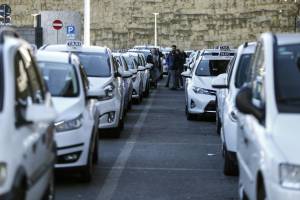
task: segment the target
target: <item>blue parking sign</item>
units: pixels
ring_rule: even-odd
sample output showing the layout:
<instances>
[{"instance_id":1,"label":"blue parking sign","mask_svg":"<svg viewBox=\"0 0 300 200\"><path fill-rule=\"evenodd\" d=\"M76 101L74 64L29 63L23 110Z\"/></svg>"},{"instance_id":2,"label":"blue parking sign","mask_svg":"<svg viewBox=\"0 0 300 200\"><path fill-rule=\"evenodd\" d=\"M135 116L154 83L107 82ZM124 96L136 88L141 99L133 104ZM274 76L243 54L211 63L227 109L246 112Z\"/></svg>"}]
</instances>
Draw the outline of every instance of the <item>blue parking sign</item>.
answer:
<instances>
[{"instance_id":1,"label":"blue parking sign","mask_svg":"<svg viewBox=\"0 0 300 200\"><path fill-rule=\"evenodd\" d=\"M71 34L69 35L74 34L75 34L75 26L71 25L69 26L67 26L67 34Z\"/></svg>"}]
</instances>

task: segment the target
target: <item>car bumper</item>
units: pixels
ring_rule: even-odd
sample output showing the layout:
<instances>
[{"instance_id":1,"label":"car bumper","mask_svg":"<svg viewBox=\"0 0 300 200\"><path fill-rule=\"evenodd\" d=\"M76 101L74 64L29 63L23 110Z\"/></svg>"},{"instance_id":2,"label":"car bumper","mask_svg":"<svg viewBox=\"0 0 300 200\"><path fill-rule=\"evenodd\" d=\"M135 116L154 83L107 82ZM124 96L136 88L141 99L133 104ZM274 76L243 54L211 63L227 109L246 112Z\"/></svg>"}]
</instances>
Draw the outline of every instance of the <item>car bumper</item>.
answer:
<instances>
[{"instance_id":1,"label":"car bumper","mask_svg":"<svg viewBox=\"0 0 300 200\"><path fill-rule=\"evenodd\" d=\"M188 96L188 108L189 112L193 114L210 113L214 113L216 112L215 101L216 97L214 95L196 94L192 91L189 91Z\"/></svg>"},{"instance_id":2,"label":"car bumper","mask_svg":"<svg viewBox=\"0 0 300 200\"><path fill-rule=\"evenodd\" d=\"M55 168L66 168L82 166L86 165L89 151L89 147L92 135L92 130L87 130L86 131L84 127L80 127L82 128L70 131L60 132L59 132L55 134L55 138L57 145L57 162L55 166Z\"/></svg>"},{"instance_id":3,"label":"car bumper","mask_svg":"<svg viewBox=\"0 0 300 200\"><path fill-rule=\"evenodd\" d=\"M299 200L300 198L300 190L296 190L284 188L280 185L277 183L272 182L272 183L265 182L266 190L268 198L268 199L275 200Z\"/></svg>"},{"instance_id":4,"label":"car bumper","mask_svg":"<svg viewBox=\"0 0 300 200\"><path fill-rule=\"evenodd\" d=\"M99 101L96 103L98 111L100 112L99 129L104 129L115 128L117 127L119 123L121 106L121 101L119 100L115 97L115 98L108 100L103 101Z\"/></svg>"}]
</instances>

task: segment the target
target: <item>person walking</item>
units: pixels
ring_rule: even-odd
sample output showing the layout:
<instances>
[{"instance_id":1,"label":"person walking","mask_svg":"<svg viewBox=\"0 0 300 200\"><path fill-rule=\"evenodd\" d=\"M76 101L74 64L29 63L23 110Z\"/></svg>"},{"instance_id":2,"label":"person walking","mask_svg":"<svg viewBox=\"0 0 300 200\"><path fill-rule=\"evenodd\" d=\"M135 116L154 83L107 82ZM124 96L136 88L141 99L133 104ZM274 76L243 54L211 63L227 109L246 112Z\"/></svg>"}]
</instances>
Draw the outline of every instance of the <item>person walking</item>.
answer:
<instances>
[{"instance_id":1,"label":"person walking","mask_svg":"<svg viewBox=\"0 0 300 200\"><path fill-rule=\"evenodd\" d=\"M158 80L160 77L161 60L161 58L159 52L156 48L152 48L154 49L151 49L151 54L147 56L147 62L153 64L153 66L150 72L150 76L152 80L153 87L156 88L157 88L157 84Z\"/></svg>"},{"instance_id":2,"label":"person walking","mask_svg":"<svg viewBox=\"0 0 300 200\"><path fill-rule=\"evenodd\" d=\"M180 64L180 56L176 50L176 45L172 45L172 50L169 54L166 61L168 66L168 78L167 80L166 87L169 87L170 80L172 82L172 86L171 88L172 90L176 90L178 88L177 77L177 71Z\"/></svg>"},{"instance_id":3,"label":"person walking","mask_svg":"<svg viewBox=\"0 0 300 200\"><path fill-rule=\"evenodd\" d=\"M178 52L180 56L180 62L177 73L177 80L179 88L183 88L183 79L181 75L181 74L184 70L184 65L186 60L186 56L187 57L185 52L183 51L178 50Z\"/></svg>"}]
</instances>

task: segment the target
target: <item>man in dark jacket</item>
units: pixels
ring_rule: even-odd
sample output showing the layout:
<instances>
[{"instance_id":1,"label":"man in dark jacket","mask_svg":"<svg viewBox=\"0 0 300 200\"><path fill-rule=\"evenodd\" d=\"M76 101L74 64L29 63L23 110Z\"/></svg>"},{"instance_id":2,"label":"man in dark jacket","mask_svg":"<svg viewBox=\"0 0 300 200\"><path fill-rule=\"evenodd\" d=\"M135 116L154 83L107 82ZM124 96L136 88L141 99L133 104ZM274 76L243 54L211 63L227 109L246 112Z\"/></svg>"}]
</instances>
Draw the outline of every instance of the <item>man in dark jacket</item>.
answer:
<instances>
[{"instance_id":1,"label":"man in dark jacket","mask_svg":"<svg viewBox=\"0 0 300 200\"><path fill-rule=\"evenodd\" d=\"M172 81L172 85L171 89L174 90L176 90L178 88L177 77L177 71L179 67L180 63L180 55L176 50L176 45L172 45L172 50L169 54L166 61L168 66L168 79L166 85L166 87L169 87L169 83L170 79Z\"/></svg>"}]
</instances>

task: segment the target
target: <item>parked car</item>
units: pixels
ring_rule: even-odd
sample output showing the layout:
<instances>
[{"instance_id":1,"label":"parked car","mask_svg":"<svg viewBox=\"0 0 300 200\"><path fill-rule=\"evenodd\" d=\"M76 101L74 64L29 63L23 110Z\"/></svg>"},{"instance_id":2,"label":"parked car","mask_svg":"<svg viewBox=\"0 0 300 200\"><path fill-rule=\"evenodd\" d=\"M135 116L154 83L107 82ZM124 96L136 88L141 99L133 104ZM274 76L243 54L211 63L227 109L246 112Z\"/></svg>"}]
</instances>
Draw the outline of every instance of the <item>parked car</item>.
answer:
<instances>
[{"instance_id":1,"label":"parked car","mask_svg":"<svg viewBox=\"0 0 300 200\"><path fill-rule=\"evenodd\" d=\"M91 93L100 94L104 88L105 93L104 97L99 98L96 104L101 116L100 118L99 127L101 129L112 129L112 135L119 138L124 125L124 112L125 114L124 100L125 96L122 84L122 75L118 71L118 66L117 62L113 57L111 52L109 48L105 47L91 46L83 46L75 42L73 43L71 42L66 45L45 45L40 49L48 51L53 51L72 52L78 56L87 74L90 83L90 87Z\"/></svg>"},{"instance_id":2,"label":"parked car","mask_svg":"<svg viewBox=\"0 0 300 200\"><path fill-rule=\"evenodd\" d=\"M300 73L299 66L300 61L299 57L300 53L300 34L279 34L265 33L259 39L250 67L252 70L250 83L241 89L237 95L236 100L236 106L240 112L238 115L238 122L239 126L238 131L237 155L239 166L240 176L239 178L240 198L252 200L263 200L267 199L276 200L296 200L300 199L300 160L299 153L300 105Z\"/></svg>"},{"instance_id":3,"label":"parked car","mask_svg":"<svg viewBox=\"0 0 300 200\"><path fill-rule=\"evenodd\" d=\"M127 110L131 109L132 104L132 100L133 84L132 78L134 75L130 70L127 64L125 59L121 53L113 53L113 55L118 63L120 68L119 71L121 71L123 74L126 73L131 76L127 78L123 78L123 82L125 97L125 105L124 105ZM136 77L136 72L135 75Z\"/></svg>"},{"instance_id":4,"label":"parked car","mask_svg":"<svg viewBox=\"0 0 300 200\"><path fill-rule=\"evenodd\" d=\"M50 94L47 90L44 82L39 73L36 62L32 55L30 44L19 38L18 34L11 29L4 29L3 27L0 31L0 130L1 128L0 141L0 199L24 199L31 200L52 199L54 195L54 180L53 178L56 153L56 146L54 140L53 125L56 115L55 109L53 108Z\"/></svg>"},{"instance_id":5,"label":"parked car","mask_svg":"<svg viewBox=\"0 0 300 200\"><path fill-rule=\"evenodd\" d=\"M213 88L217 89L216 115L216 119L217 131L220 133L222 142L222 148L224 159L224 166L223 170L225 175L238 175L238 168L236 156L237 146L237 110L235 105L235 101L236 95L239 90L245 82L249 81L250 70L249 67L251 59L255 50L256 43L245 43L238 48L236 57L232 59L228 67L227 73L221 74L215 78L213 80L212 84Z\"/></svg>"},{"instance_id":6,"label":"parked car","mask_svg":"<svg viewBox=\"0 0 300 200\"><path fill-rule=\"evenodd\" d=\"M228 63L229 63L233 56L229 55L224 55L219 49L215 49L210 51L215 53L207 55L201 55L197 61L195 67L191 71L189 70L182 73L182 77L183 76L188 79L185 85L185 89L186 103L185 108L187 119L190 120L194 119L198 115L209 113L215 113L216 109L215 102L216 94L216 90L212 88L212 82L213 78L221 74L226 72ZM224 54L229 52L225 51Z\"/></svg>"},{"instance_id":7,"label":"parked car","mask_svg":"<svg viewBox=\"0 0 300 200\"><path fill-rule=\"evenodd\" d=\"M78 57L73 54L58 52L54 52L38 51L37 58L43 77L52 95L52 100L58 114L55 124L55 138L57 145L57 162L55 166L58 169L72 169L76 168L80 174L83 181L91 181L93 174L93 165L97 163L98 159L98 130L100 114L95 105L96 101L88 98L93 98L95 97L88 94L89 84L86 74L80 62Z\"/></svg>"},{"instance_id":8,"label":"parked car","mask_svg":"<svg viewBox=\"0 0 300 200\"><path fill-rule=\"evenodd\" d=\"M142 68L144 67L138 66L138 61L137 63L136 58L129 53L124 53L123 56L130 70L133 74L133 79L132 77L133 83L133 88L132 97L137 103L141 103L143 98L143 78L142 71L146 69Z\"/></svg>"}]
</instances>

